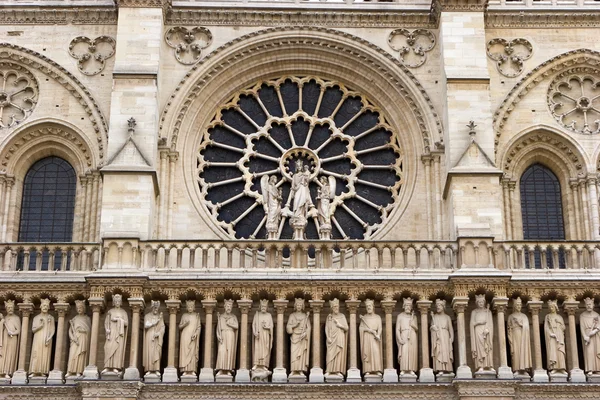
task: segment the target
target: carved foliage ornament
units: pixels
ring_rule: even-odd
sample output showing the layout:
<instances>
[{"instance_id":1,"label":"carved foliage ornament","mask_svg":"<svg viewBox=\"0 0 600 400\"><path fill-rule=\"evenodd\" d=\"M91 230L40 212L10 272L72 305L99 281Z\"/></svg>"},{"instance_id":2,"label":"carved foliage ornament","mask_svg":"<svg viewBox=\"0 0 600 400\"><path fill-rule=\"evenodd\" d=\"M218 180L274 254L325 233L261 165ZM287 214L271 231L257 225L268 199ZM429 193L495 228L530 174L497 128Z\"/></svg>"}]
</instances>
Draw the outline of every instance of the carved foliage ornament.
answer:
<instances>
[{"instance_id":1,"label":"carved foliage ornament","mask_svg":"<svg viewBox=\"0 0 600 400\"><path fill-rule=\"evenodd\" d=\"M37 80L31 72L24 68L16 64L5 62L0 62L0 128L8 128L12 127L26 119L32 112L38 100L39 89Z\"/></svg>"},{"instance_id":2,"label":"carved foliage ornament","mask_svg":"<svg viewBox=\"0 0 600 400\"><path fill-rule=\"evenodd\" d=\"M327 205L332 227L332 238L368 238L384 223L397 200L404 181L402 152L397 139L380 110L362 95L349 89L342 84L313 77L283 77L278 80L259 82L235 95L232 100L220 107L210 124L204 132L198 154L197 175L202 200L217 224L229 234L238 238L266 238L267 216L264 209L261 178L268 175L277 187L280 208L295 208L297 193L291 190L300 168L308 186L303 192L304 200L313 205L318 205L326 183L334 179L336 184ZM279 227L270 238L290 239L295 216L283 213L276 223ZM324 222L309 212L305 236L310 239L318 238L319 225Z\"/></svg>"},{"instance_id":3,"label":"carved foliage ornament","mask_svg":"<svg viewBox=\"0 0 600 400\"><path fill-rule=\"evenodd\" d=\"M175 50L174 53L178 62L185 65L190 65L195 63L200 60L203 49L207 48L212 42L212 34L208 29L201 27L195 27L190 29L183 27L172 27L165 32L165 40L168 45Z\"/></svg>"},{"instance_id":4,"label":"carved foliage ornament","mask_svg":"<svg viewBox=\"0 0 600 400\"><path fill-rule=\"evenodd\" d=\"M114 39L108 36L100 36L94 39L83 36L78 36L72 40L69 46L69 54L74 58L78 60L78 68L84 75L93 76L103 71L105 66L105 61L113 56L115 52L116 43Z\"/></svg>"},{"instance_id":5,"label":"carved foliage ornament","mask_svg":"<svg viewBox=\"0 0 600 400\"><path fill-rule=\"evenodd\" d=\"M517 38L509 41L501 38L490 39L487 45L486 49L488 57L496 62L497 70L503 75L510 78L516 77L522 73L523 69L524 61L528 59L532 56L533 48L532 44L527 40L523 38Z\"/></svg>"},{"instance_id":6,"label":"carved foliage ornament","mask_svg":"<svg viewBox=\"0 0 600 400\"><path fill-rule=\"evenodd\" d=\"M398 51L400 60L408 67L414 68L422 66L426 61L426 53L432 50L436 43L434 34L430 31L423 29L418 29L411 31L404 29L396 29L389 34L388 39L388 43L393 50Z\"/></svg>"},{"instance_id":7,"label":"carved foliage ornament","mask_svg":"<svg viewBox=\"0 0 600 400\"><path fill-rule=\"evenodd\" d=\"M551 113L558 123L575 133L586 134L596 134L600 133L600 71L592 68L577 68L562 73L557 76L549 87L548 94L548 103Z\"/></svg>"}]
</instances>

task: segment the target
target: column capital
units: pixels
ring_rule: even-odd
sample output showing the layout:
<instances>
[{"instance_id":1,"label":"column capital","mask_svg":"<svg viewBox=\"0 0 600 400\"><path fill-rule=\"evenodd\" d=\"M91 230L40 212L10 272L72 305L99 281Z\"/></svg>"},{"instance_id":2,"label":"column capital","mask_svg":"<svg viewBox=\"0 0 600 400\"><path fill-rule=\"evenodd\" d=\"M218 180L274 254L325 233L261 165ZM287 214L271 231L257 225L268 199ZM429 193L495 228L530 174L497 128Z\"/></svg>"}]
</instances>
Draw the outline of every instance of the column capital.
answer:
<instances>
[{"instance_id":1,"label":"column capital","mask_svg":"<svg viewBox=\"0 0 600 400\"><path fill-rule=\"evenodd\" d=\"M34 307L33 303L27 302L21 302L23 303L18 303L18 308L22 315L23 316L30 316L33 311Z\"/></svg>"},{"instance_id":2,"label":"column capital","mask_svg":"<svg viewBox=\"0 0 600 400\"><path fill-rule=\"evenodd\" d=\"M325 301L323 300L309 300L309 304L314 313L320 313L324 305Z\"/></svg>"},{"instance_id":3,"label":"column capital","mask_svg":"<svg viewBox=\"0 0 600 400\"><path fill-rule=\"evenodd\" d=\"M360 300L350 299L345 301L346 306L351 314L356 314L361 302Z\"/></svg>"},{"instance_id":4,"label":"column capital","mask_svg":"<svg viewBox=\"0 0 600 400\"><path fill-rule=\"evenodd\" d=\"M54 303L54 308L56 311L59 317L63 317L64 318L69 308L69 303L64 303L60 302L62 303Z\"/></svg>"},{"instance_id":5,"label":"column capital","mask_svg":"<svg viewBox=\"0 0 600 400\"><path fill-rule=\"evenodd\" d=\"M381 306L386 314L389 314L393 312L396 302L396 300L383 300L380 302Z\"/></svg>"},{"instance_id":6,"label":"column capital","mask_svg":"<svg viewBox=\"0 0 600 400\"><path fill-rule=\"evenodd\" d=\"M243 314L248 314L248 313L251 308L253 303L251 299L239 299L241 300L237 300L236 302L242 313Z\"/></svg>"},{"instance_id":7,"label":"column capital","mask_svg":"<svg viewBox=\"0 0 600 400\"><path fill-rule=\"evenodd\" d=\"M206 300L201 300L202 307L204 308L206 313L212 313L217 304L217 301L213 299L204 299Z\"/></svg>"},{"instance_id":8,"label":"column capital","mask_svg":"<svg viewBox=\"0 0 600 400\"><path fill-rule=\"evenodd\" d=\"M464 313L467 307L469 302L469 298L467 297L454 297L452 301L452 307L455 312L460 313Z\"/></svg>"},{"instance_id":9,"label":"column capital","mask_svg":"<svg viewBox=\"0 0 600 400\"><path fill-rule=\"evenodd\" d=\"M127 301L133 313L140 313L140 312L145 306L145 302L143 298L129 298Z\"/></svg>"},{"instance_id":10,"label":"column capital","mask_svg":"<svg viewBox=\"0 0 600 400\"><path fill-rule=\"evenodd\" d=\"M180 308L181 304L182 303L178 300L165 300L165 304L170 314L176 314Z\"/></svg>"},{"instance_id":11,"label":"column capital","mask_svg":"<svg viewBox=\"0 0 600 400\"><path fill-rule=\"evenodd\" d=\"M570 316L575 314L578 310L580 305L580 301L566 301L563 303L563 307L566 313Z\"/></svg>"},{"instance_id":12,"label":"column capital","mask_svg":"<svg viewBox=\"0 0 600 400\"><path fill-rule=\"evenodd\" d=\"M427 314L430 309L433 302L430 300L418 300L416 303L418 309L420 313L424 313Z\"/></svg>"},{"instance_id":13,"label":"column capital","mask_svg":"<svg viewBox=\"0 0 600 400\"><path fill-rule=\"evenodd\" d=\"M98 297L88 298L88 303L92 309L93 313L97 308L98 312L103 308L105 307L105 302L104 298Z\"/></svg>"},{"instance_id":14,"label":"column capital","mask_svg":"<svg viewBox=\"0 0 600 400\"><path fill-rule=\"evenodd\" d=\"M534 301L535 300L531 300L527 302L527 306L529 309L532 315L538 315L543 305L543 302L538 300Z\"/></svg>"},{"instance_id":15,"label":"column capital","mask_svg":"<svg viewBox=\"0 0 600 400\"><path fill-rule=\"evenodd\" d=\"M494 297L492 301L493 308L498 312L505 313L507 308L509 299L505 297Z\"/></svg>"},{"instance_id":16,"label":"column capital","mask_svg":"<svg viewBox=\"0 0 600 400\"><path fill-rule=\"evenodd\" d=\"M279 315L284 313L289 301L285 299L278 299L273 301L274 307Z\"/></svg>"}]
</instances>

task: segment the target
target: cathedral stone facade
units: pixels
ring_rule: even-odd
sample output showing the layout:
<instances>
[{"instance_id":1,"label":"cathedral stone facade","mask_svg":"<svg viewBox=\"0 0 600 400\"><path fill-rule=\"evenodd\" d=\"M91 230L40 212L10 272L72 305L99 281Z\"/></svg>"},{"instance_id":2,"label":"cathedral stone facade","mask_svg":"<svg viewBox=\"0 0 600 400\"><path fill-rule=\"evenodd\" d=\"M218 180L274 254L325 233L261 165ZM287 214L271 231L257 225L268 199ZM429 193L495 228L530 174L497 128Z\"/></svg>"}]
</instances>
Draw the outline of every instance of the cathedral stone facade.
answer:
<instances>
[{"instance_id":1,"label":"cathedral stone facade","mask_svg":"<svg viewBox=\"0 0 600 400\"><path fill-rule=\"evenodd\" d=\"M238 0L117 0L23 1L1 0L0 17L0 398L15 399L461 399L600 399L600 41L600 3L596 0Z\"/></svg>"}]
</instances>

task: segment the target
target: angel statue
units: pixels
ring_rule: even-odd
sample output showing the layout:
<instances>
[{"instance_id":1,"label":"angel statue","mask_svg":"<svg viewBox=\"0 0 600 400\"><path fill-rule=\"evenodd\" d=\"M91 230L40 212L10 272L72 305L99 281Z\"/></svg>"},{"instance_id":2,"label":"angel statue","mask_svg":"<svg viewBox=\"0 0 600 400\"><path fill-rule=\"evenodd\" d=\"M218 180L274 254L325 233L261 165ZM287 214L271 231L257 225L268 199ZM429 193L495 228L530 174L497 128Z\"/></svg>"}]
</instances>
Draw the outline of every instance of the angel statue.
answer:
<instances>
[{"instance_id":1,"label":"angel statue","mask_svg":"<svg viewBox=\"0 0 600 400\"><path fill-rule=\"evenodd\" d=\"M267 239L277 239L281 215L282 191L280 187L278 187L277 176L274 175L270 176L264 174L260 181L263 199L263 205L267 219L266 221Z\"/></svg>"},{"instance_id":2,"label":"angel statue","mask_svg":"<svg viewBox=\"0 0 600 400\"><path fill-rule=\"evenodd\" d=\"M320 186L317 193L318 209L319 235L321 239L330 240L332 227L331 224L331 200L334 198L336 190L336 181L334 177L330 176L328 177L322 176L320 180Z\"/></svg>"},{"instance_id":3,"label":"angel statue","mask_svg":"<svg viewBox=\"0 0 600 400\"><path fill-rule=\"evenodd\" d=\"M311 180L309 166L304 164L302 160L297 160L296 165L295 172L292 177L290 198L283 211L284 215L290 216L290 225L294 228L293 240L301 240L305 239L305 231L308 221L308 217L312 218L316 217L316 211L310 195L309 184ZM289 208L290 202L293 198L293 207L291 212Z\"/></svg>"}]
</instances>

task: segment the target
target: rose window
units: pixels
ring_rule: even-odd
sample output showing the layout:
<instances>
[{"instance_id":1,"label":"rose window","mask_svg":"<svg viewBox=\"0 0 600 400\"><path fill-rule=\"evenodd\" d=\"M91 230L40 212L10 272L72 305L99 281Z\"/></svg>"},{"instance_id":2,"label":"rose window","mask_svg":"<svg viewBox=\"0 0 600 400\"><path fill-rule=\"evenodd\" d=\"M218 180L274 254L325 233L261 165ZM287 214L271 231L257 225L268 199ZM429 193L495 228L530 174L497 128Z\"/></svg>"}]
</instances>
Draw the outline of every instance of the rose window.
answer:
<instances>
[{"instance_id":1,"label":"rose window","mask_svg":"<svg viewBox=\"0 0 600 400\"><path fill-rule=\"evenodd\" d=\"M277 80L260 82L238 93L227 103L220 107L203 135L198 155L197 176L203 202L218 225L228 234L237 238L266 239L359 239L371 237L386 221L400 193L403 183L402 151L397 138L380 110L364 96L339 83L312 77L285 77Z\"/></svg>"},{"instance_id":2,"label":"rose window","mask_svg":"<svg viewBox=\"0 0 600 400\"><path fill-rule=\"evenodd\" d=\"M591 76L568 75L565 77L560 75L551 86L548 95L550 110L555 118L560 124L574 132L585 134L596 134L600 133L600 85L598 80Z\"/></svg>"},{"instance_id":3,"label":"rose window","mask_svg":"<svg viewBox=\"0 0 600 400\"><path fill-rule=\"evenodd\" d=\"M0 128L8 128L13 126L26 119L31 113L37 101L38 93L37 81L33 75L18 65L10 64L0 64Z\"/></svg>"}]
</instances>

